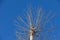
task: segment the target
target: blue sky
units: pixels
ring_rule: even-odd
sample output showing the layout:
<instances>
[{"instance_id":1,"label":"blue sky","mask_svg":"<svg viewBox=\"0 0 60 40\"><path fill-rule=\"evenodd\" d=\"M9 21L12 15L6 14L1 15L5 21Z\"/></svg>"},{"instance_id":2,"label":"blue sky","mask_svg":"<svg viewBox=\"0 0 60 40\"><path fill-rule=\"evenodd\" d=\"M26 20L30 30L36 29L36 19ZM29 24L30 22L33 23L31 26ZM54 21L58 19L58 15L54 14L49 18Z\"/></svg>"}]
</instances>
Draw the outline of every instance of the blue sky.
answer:
<instances>
[{"instance_id":1,"label":"blue sky","mask_svg":"<svg viewBox=\"0 0 60 40\"><path fill-rule=\"evenodd\" d=\"M22 15L22 14L25 8L26 9L27 8L32 4L33 7L36 8L39 6L41 6L43 10L47 11L52 10L54 14L55 12L56 14L56 18L55 16L56 20L55 19L56 23L56 39L59 40L60 38L60 0L0 0L0 40L16 40L15 33L15 31L16 27L14 25L14 21L18 15Z\"/></svg>"}]
</instances>

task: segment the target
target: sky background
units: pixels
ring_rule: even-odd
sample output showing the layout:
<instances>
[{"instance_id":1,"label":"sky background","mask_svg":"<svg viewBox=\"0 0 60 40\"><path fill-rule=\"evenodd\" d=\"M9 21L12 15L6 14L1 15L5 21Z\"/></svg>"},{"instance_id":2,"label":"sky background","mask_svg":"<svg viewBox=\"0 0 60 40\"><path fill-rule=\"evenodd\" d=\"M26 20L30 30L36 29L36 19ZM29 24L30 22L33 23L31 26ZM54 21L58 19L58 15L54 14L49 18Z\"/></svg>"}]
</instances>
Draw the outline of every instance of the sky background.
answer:
<instances>
[{"instance_id":1,"label":"sky background","mask_svg":"<svg viewBox=\"0 0 60 40\"><path fill-rule=\"evenodd\" d=\"M55 16L56 20L53 21L56 21L56 30L55 28L56 32L55 35L56 33L56 39L59 40L60 40L60 0L0 0L0 40L16 40L15 34L15 30L16 28L14 24L14 21L18 15L24 16L22 15L23 13L23 11L31 5L35 8L38 8L36 7L41 6L43 10L47 11L52 10L53 13L56 13L56 18Z\"/></svg>"}]
</instances>

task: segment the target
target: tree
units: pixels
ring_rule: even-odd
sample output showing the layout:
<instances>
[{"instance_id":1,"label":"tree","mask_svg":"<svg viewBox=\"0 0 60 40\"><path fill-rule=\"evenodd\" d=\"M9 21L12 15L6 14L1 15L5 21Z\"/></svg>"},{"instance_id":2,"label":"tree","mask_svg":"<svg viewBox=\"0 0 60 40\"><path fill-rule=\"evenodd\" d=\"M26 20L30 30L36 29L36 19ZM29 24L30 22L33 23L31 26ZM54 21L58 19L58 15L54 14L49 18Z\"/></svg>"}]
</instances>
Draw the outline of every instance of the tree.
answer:
<instances>
[{"instance_id":1,"label":"tree","mask_svg":"<svg viewBox=\"0 0 60 40\"><path fill-rule=\"evenodd\" d=\"M16 22L15 20L15 25L18 27L16 31L16 35L18 40L49 40L50 36L51 35L48 35L50 31L51 33L54 29L55 25L51 24L51 20L56 16L54 14L50 12L50 13L47 14L49 15L44 14L41 9L42 8L38 8L37 10L37 14L36 12L35 17L32 12L32 8L30 8L27 12L26 14L27 16L28 23L25 21L24 20L22 17L18 16ZM19 21L24 23L26 27L22 26L21 27ZM54 38L54 40L55 40L55 39Z\"/></svg>"}]
</instances>

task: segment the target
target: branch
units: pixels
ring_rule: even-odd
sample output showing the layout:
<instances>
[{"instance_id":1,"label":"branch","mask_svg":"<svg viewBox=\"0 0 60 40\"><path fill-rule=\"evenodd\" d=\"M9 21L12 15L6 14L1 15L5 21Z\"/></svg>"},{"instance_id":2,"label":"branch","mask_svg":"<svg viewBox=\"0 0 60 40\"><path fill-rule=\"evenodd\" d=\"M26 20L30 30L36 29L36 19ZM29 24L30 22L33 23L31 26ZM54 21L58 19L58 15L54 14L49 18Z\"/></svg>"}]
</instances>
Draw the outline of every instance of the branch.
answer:
<instances>
[{"instance_id":1,"label":"branch","mask_svg":"<svg viewBox=\"0 0 60 40\"><path fill-rule=\"evenodd\" d=\"M43 27L45 27L46 23L48 23L53 18L55 17L55 15L53 15L48 19L48 17L46 17L46 21L44 22ZM48 19L48 20L47 19Z\"/></svg>"},{"instance_id":2,"label":"branch","mask_svg":"<svg viewBox=\"0 0 60 40\"><path fill-rule=\"evenodd\" d=\"M20 20L27 26L29 26L28 23L25 22L22 17L18 16L17 19L19 22Z\"/></svg>"},{"instance_id":3,"label":"branch","mask_svg":"<svg viewBox=\"0 0 60 40\"><path fill-rule=\"evenodd\" d=\"M32 16L31 12L26 14L28 15L27 16L29 20L29 26L32 25Z\"/></svg>"}]
</instances>

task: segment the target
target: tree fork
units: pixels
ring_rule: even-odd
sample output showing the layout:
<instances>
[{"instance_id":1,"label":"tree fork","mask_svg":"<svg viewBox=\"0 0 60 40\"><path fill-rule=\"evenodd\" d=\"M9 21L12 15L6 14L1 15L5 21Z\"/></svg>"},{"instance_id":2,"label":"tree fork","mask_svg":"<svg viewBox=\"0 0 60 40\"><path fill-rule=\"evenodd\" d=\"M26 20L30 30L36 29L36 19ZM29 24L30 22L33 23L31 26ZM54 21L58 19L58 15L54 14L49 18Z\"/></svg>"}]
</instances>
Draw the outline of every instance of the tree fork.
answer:
<instances>
[{"instance_id":1,"label":"tree fork","mask_svg":"<svg viewBox=\"0 0 60 40\"><path fill-rule=\"evenodd\" d=\"M30 28L30 40L34 40L33 37L34 39L34 34L35 30L33 25L31 25Z\"/></svg>"}]
</instances>

